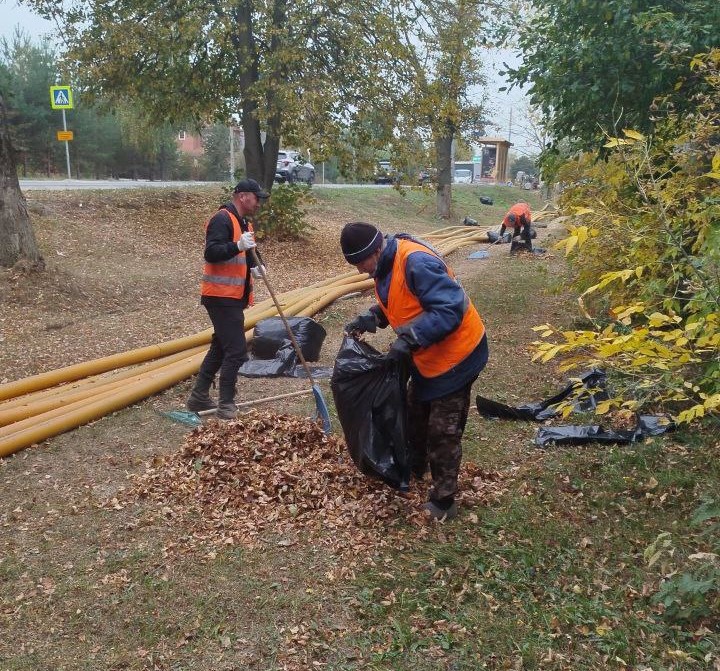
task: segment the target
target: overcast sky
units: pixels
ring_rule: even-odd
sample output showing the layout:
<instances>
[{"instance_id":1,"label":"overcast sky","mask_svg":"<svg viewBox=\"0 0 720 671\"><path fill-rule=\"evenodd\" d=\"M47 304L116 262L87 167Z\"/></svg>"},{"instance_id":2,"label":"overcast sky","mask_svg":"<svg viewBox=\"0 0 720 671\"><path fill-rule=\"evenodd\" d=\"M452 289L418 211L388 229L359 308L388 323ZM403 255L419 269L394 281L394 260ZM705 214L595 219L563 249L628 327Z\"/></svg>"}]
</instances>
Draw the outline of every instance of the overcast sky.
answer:
<instances>
[{"instance_id":1,"label":"overcast sky","mask_svg":"<svg viewBox=\"0 0 720 671\"><path fill-rule=\"evenodd\" d=\"M508 138L515 145L514 149L524 153L530 152L534 153L533 149L527 146L519 133L524 120L525 110L524 97L522 91L502 92L497 90L506 83L497 73L497 69L502 69L503 60L516 66L518 60L509 52L500 52L495 54L489 62L486 71L489 83L488 90L490 118L497 124L498 129L488 129L488 135ZM29 35L35 41L44 35L52 35L56 31L56 27L14 0L0 0L0 37L11 39L17 26Z\"/></svg>"},{"instance_id":2,"label":"overcast sky","mask_svg":"<svg viewBox=\"0 0 720 671\"><path fill-rule=\"evenodd\" d=\"M0 0L0 36L9 39L13 36L16 27L20 27L25 32L35 39L45 34L49 34L53 33L55 29L52 23L48 22L25 7L18 4L17 0Z\"/></svg>"}]
</instances>

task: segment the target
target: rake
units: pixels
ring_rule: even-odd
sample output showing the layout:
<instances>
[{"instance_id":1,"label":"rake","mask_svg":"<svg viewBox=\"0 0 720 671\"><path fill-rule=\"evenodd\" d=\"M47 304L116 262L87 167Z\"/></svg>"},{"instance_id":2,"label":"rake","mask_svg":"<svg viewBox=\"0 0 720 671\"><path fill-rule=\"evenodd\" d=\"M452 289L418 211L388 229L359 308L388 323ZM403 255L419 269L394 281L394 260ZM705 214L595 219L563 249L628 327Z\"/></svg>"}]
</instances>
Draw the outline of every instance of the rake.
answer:
<instances>
[{"instance_id":1,"label":"rake","mask_svg":"<svg viewBox=\"0 0 720 671\"><path fill-rule=\"evenodd\" d=\"M296 354L304 369L310 381L313 395L315 399L316 407L316 415L322 421L324 433L331 434L331 424L328 409L320 388L314 379L300 347L282 310L279 302L268 280L263 266L262 266L254 248L250 248L249 252L268 290L279 315L282 320L288 335Z\"/></svg>"}]
</instances>

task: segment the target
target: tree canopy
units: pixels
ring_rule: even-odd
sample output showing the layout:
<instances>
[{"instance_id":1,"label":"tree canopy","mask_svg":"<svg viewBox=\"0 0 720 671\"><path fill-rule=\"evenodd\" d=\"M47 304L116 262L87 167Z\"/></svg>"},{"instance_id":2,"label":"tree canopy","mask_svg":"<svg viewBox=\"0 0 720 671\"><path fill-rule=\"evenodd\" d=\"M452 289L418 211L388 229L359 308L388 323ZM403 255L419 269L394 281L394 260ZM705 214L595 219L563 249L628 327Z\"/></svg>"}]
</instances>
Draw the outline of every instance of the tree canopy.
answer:
<instances>
[{"instance_id":1,"label":"tree canopy","mask_svg":"<svg viewBox=\"0 0 720 671\"><path fill-rule=\"evenodd\" d=\"M395 88L393 70L384 68L394 8L387 2L361 3L339 0L330 4L302 0L291 3L286 0L219 0L210 4L192 0L130 0L58 3L53 0L28 0L43 16L55 15L64 26L67 39L66 62L82 91L98 100L113 104L136 99L150 117L171 123L192 120L198 128L214 120L225 121L238 110L245 135L245 157L248 174L271 186L280 139L293 144L331 147L337 143L339 127L362 128L367 99L381 106Z\"/></svg>"},{"instance_id":2,"label":"tree canopy","mask_svg":"<svg viewBox=\"0 0 720 671\"><path fill-rule=\"evenodd\" d=\"M519 33L518 44L523 56L523 64L507 72L514 85L529 85L530 101L544 113L551 135L558 141L569 140L575 148L592 149L605 133L617 134L622 128L633 128L651 133L656 115L662 111L655 108L658 98L668 96L674 112L682 114L689 109L695 79L687 77L689 60L697 53L706 51L716 43L720 16L720 4L715 0L610 0L603 2L584 0L533 0L533 12L527 24Z\"/></svg>"}]
</instances>

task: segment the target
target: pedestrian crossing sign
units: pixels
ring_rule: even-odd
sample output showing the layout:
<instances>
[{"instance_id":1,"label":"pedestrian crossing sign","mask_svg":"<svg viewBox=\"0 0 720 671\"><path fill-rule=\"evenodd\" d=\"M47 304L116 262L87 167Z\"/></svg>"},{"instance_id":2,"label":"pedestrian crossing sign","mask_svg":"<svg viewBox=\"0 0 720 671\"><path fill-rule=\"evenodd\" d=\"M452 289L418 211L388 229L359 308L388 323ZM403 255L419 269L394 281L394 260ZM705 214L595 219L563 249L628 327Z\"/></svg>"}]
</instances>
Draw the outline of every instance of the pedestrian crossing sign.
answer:
<instances>
[{"instance_id":1,"label":"pedestrian crossing sign","mask_svg":"<svg viewBox=\"0 0 720 671\"><path fill-rule=\"evenodd\" d=\"M51 109L73 109L73 98L71 88L68 86L50 86Z\"/></svg>"}]
</instances>

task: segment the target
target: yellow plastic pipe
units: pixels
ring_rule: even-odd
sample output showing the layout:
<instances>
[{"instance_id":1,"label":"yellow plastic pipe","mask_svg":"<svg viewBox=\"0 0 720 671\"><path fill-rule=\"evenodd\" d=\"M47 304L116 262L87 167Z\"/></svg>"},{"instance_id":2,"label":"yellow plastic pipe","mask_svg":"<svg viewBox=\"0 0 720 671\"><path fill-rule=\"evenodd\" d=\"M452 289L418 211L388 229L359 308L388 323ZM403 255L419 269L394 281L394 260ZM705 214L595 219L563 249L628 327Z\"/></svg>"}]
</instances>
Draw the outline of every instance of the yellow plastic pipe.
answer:
<instances>
[{"instance_id":1,"label":"yellow plastic pipe","mask_svg":"<svg viewBox=\"0 0 720 671\"><path fill-rule=\"evenodd\" d=\"M64 415L44 421L39 421L31 427L20 430L0 439L0 457L4 457L28 446L64 432L123 408L162 390L191 375L198 370L203 354L196 354L177 370L169 371L145 381L123 389L102 399L87 403L81 402L72 405L79 406L67 411Z\"/></svg>"},{"instance_id":2,"label":"yellow plastic pipe","mask_svg":"<svg viewBox=\"0 0 720 671\"><path fill-rule=\"evenodd\" d=\"M71 376L64 381L80 380L85 370L98 372L112 370L112 365L123 366L158 356L158 367L144 373L129 376L127 384L115 385L116 379L103 385L96 385L91 396L79 398L64 406L39 413L0 429L0 458L30 445L81 425L156 393L196 373L202 360L203 353L212 333L211 329L196 335L72 366L0 386L0 400L11 397L8 390L44 389L54 384L65 375ZM372 288L374 281L365 274L349 271L341 275L304 288L287 292L280 297L289 308L288 316L311 316L343 295ZM458 247L479 242L484 235L477 232L469 233L464 227L457 227L460 233L438 244L438 250L446 254ZM246 325L253 327L258 321L277 312L269 299L261 302L246 312ZM163 358L172 357L171 351L180 356L179 360L168 363ZM182 356L193 344L200 351ZM0 411L4 409L4 404L0 404Z\"/></svg>"},{"instance_id":3,"label":"yellow plastic pipe","mask_svg":"<svg viewBox=\"0 0 720 671\"><path fill-rule=\"evenodd\" d=\"M212 328L194 335L169 341L160 344L148 346L69 366L8 383L0 385L0 401L50 387L63 382L72 381L95 374L157 358L203 344L209 343L212 333Z\"/></svg>"},{"instance_id":4,"label":"yellow plastic pipe","mask_svg":"<svg viewBox=\"0 0 720 671\"><path fill-rule=\"evenodd\" d=\"M43 398L36 398L37 394L22 397L14 401L0 405L0 428L13 424L21 420L59 408L63 408L77 401L92 397L96 397L108 391L130 384L146 375L151 371L159 369L177 361L185 359L194 354L207 351L207 346L200 346L133 368L102 379L98 376L86 379L83 383L66 385L41 392Z\"/></svg>"}]
</instances>

